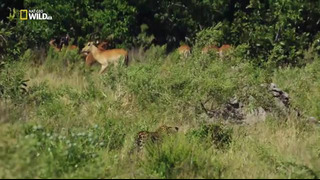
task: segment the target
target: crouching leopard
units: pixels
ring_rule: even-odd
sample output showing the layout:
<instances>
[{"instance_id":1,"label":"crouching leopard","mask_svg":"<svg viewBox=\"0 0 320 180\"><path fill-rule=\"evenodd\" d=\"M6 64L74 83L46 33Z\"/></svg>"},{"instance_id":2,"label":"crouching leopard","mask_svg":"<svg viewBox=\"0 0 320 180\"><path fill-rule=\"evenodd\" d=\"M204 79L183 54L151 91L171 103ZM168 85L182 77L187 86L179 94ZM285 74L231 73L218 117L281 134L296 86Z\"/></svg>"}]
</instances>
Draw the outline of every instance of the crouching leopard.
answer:
<instances>
[{"instance_id":1,"label":"crouching leopard","mask_svg":"<svg viewBox=\"0 0 320 180\"><path fill-rule=\"evenodd\" d=\"M136 138L135 145L137 149L138 153L140 151L144 148L145 144L149 142L154 143L161 141L162 136L169 135L178 132L179 128L177 127L171 127L164 125L162 126L160 126L156 131L152 132L146 131L142 131L138 133Z\"/></svg>"}]
</instances>

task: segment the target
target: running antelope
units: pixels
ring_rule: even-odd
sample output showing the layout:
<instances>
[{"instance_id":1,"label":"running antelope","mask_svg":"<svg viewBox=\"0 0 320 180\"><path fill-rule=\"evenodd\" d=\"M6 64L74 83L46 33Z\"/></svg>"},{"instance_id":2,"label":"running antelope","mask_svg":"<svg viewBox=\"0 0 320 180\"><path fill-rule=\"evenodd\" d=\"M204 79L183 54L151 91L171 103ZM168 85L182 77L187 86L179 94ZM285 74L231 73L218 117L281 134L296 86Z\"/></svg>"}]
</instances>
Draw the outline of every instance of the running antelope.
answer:
<instances>
[{"instance_id":1,"label":"running antelope","mask_svg":"<svg viewBox=\"0 0 320 180\"><path fill-rule=\"evenodd\" d=\"M101 50L96 47L93 42L89 42L82 50L82 52L90 52L95 60L101 64L101 69L99 73L102 74L106 68L107 68L110 63L115 63L113 64L117 65L119 61L122 57L125 59L125 64L128 65L128 53L126 50L122 49L115 49L105 50Z\"/></svg>"},{"instance_id":2,"label":"running antelope","mask_svg":"<svg viewBox=\"0 0 320 180\"><path fill-rule=\"evenodd\" d=\"M93 63L96 62L96 61L93 56L92 53L88 53L90 54L86 54L86 59L85 61L87 66L92 66ZM102 42L99 44L98 44L97 48L103 51L104 50L106 50L104 47L109 43L105 41L103 42Z\"/></svg>"}]
</instances>

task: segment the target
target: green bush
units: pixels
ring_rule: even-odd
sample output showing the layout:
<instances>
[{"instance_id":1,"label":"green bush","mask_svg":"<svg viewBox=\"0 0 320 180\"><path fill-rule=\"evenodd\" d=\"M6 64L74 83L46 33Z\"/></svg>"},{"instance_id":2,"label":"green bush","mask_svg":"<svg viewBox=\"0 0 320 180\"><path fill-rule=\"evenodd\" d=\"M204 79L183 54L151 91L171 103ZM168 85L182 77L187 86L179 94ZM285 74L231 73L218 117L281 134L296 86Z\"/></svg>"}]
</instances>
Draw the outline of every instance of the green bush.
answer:
<instances>
[{"instance_id":1,"label":"green bush","mask_svg":"<svg viewBox=\"0 0 320 180\"><path fill-rule=\"evenodd\" d=\"M199 129L193 130L192 131L188 133L188 136L192 138L196 138L200 141L208 142L209 143L215 147L219 149L228 147L229 145L232 141L232 129L231 129L222 125L216 124L212 124L210 125L202 125Z\"/></svg>"},{"instance_id":2,"label":"green bush","mask_svg":"<svg viewBox=\"0 0 320 180\"><path fill-rule=\"evenodd\" d=\"M29 92L28 96L29 102L35 104L36 106L45 105L54 101L55 95L56 97L55 93L51 92L49 88L47 83L44 82L38 85L32 86L34 87L29 88Z\"/></svg>"},{"instance_id":3,"label":"green bush","mask_svg":"<svg viewBox=\"0 0 320 180\"><path fill-rule=\"evenodd\" d=\"M319 74L319 58L316 58L313 63L307 65L304 69L296 68L287 68L281 71L280 70L276 72L274 78L274 82L278 84L280 87L290 94L292 106L297 108L307 115L311 116L315 116L316 118L320 118L320 109L319 98L320 98L318 93L320 89Z\"/></svg>"},{"instance_id":4,"label":"green bush","mask_svg":"<svg viewBox=\"0 0 320 180\"><path fill-rule=\"evenodd\" d=\"M183 177L196 178L220 178L224 168L223 164L215 160L215 152L213 151L205 155L201 156L201 151L205 151L202 146L197 146L182 136L173 136L165 139L161 145L149 147L147 148L147 152L146 159L142 161L142 165L148 174L152 175L159 178L179 178ZM210 171L205 170L204 167L210 166Z\"/></svg>"},{"instance_id":5,"label":"green bush","mask_svg":"<svg viewBox=\"0 0 320 180\"><path fill-rule=\"evenodd\" d=\"M218 24L214 26L207 29L205 29L197 33L196 38L196 46L199 46L197 47L202 48L208 45L214 45L218 47L219 47L224 44L226 44L226 42L224 42L227 32L227 28L226 24L220 23L218 23Z\"/></svg>"},{"instance_id":6,"label":"green bush","mask_svg":"<svg viewBox=\"0 0 320 180\"><path fill-rule=\"evenodd\" d=\"M109 150L120 148L123 142L124 134L119 134L117 130L113 124L107 123L104 128L97 125L81 131L78 131L64 128L58 131L38 125L29 126L25 127L25 140L34 142L34 155L37 160L45 162L48 165L39 172L38 176L45 177L50 174L55 177L61 177L65 173L69 173L84 166L89 162L94 162L99 156L99 151L102 150L111 151Z\"/></svg>"},{"instance_id":7,"label":"green bush","mask_svg":"<svg viewBox=\"0 0 320 180\"><path fill-rule=\"evenodd\" d=\"M49 71L50 72L56 71L61 73L62 74L67 74L72 72L76 69L75 68L81 64L82 66L85 64L81 63L83 64L79 63L81 62L83 58L81 56L78 52L78 50L69 50L65 48L63 48L61 52L56 52L51 48L50 47L47 58L45 60L45 66Z\"/></svg>"},{"instance_id":8,"label":"green bush","mask_svg":"<svg viewBox=\"0 0 320 180\"><path fill-rule=\"evenodd\" d=\"M27 92L27 86L26 82L29 81L25 79L24 75L24 71L21 64L19 63L16 63L12 64L8 64L3 67L5 68L0 69L0 98L3 99L11 99L15 101L16 102L21 102L25 99L25 95Z\"/></svg>"}]
</instances>

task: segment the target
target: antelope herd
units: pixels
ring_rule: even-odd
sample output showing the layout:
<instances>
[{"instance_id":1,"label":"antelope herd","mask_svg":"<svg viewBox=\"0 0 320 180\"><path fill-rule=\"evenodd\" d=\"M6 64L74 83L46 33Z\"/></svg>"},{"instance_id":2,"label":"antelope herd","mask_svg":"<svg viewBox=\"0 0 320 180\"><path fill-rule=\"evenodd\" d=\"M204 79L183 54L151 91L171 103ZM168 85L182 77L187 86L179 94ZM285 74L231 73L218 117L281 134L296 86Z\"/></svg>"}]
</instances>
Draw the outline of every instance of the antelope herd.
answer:
<instances>
[{"instance_id":1,"label":"antelope herd","mask_svg":"<svg viewBox=\"0 0 320 180\"><path fill-rule=\"evenodd\" d=\"M225 44L220 47L220 48L215 45L208 45L202 48L201 53L204 54L208 54L210 52L216 52L219 56L221 59L224 55L224 54L232 48L232 46L228 44ZM183 56L186 57L191 54L191 47L187 45L183 45L178 48L178 53Z\"/></svg>"},{"instance_id":2,"label":"antelope herd","mask_svg":"<svg viewBox=\"0 0 320 180\"><path fill-rule=\"evenodd\" d=\"M96 44L94 42L90 42L81 50L81 54L85 56L85 64L88 66L92 66L96 61L101 65L100 74L102 74L108 66L109 64L113 64L117 65L122 58L124 60L126 67L129 64L128 51L124 49L107 49L106 46L108 43L106 40ZM68 34L66 36L61 38L58 44L54 38L48 44L57 52L61 52L64 47L67 51L74 50L79 50L77 46L73 45L69 45L70 38ZM227 51L232 50L232 46L228 44L223 44L220 48L215 45L208 45L202 48L201 54L205 55L211 53L209 52L217 53L220 58L223 58ZM178 54L186 59L191 53L191 47L184 44L177 48Z\"/></svg>"},{"instance_id":3,"label":"antelope herd","mask_svg":"<svg viewBox=\"0 0 320 180\"><path fill-rule=\"evenodd\" d=\"M221 58L223 57L225 53L231 49L231 45L225 44L220 47L220 48L214 45L209 45L204 47L201 52L203 54L208 54L210 51L218 53Z\"/></svg>"},{"instance_id":4,"label":"antelope herd","mask_svg":"<svg viewBox=\"0 0 320 180\"><path fill-rule=\"evenodd\" d=\"M70 37L67 33L66 37L62 37L60 40L60 42L61 43L57 44L55 39L52 39L49 43L49 44L56 52L60 52L62 49L66 47L68 51L69 50L77 50L78 48L77 46L73 45L69 45Z\"/></svg>"}]
</instances>

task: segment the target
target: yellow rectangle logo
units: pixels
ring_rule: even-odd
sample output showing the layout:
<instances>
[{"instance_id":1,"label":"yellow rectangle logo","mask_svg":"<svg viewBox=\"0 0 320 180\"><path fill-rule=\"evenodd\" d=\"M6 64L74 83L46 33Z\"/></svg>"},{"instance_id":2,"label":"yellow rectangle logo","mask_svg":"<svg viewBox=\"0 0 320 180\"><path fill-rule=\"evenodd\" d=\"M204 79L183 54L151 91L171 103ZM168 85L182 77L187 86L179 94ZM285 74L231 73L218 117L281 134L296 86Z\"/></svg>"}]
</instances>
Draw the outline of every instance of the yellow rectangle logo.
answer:
<instances>
[{"instance_id":1,"label":"yellow rectangle logo","mask_svg":"<svg viewBox=\"0 0 320 180\"><path fill-rule=\"evenodd\" d=\"M28 20L28 10L20 10L20 20Z\"/></svg>"}]
</instances>

